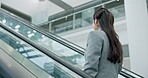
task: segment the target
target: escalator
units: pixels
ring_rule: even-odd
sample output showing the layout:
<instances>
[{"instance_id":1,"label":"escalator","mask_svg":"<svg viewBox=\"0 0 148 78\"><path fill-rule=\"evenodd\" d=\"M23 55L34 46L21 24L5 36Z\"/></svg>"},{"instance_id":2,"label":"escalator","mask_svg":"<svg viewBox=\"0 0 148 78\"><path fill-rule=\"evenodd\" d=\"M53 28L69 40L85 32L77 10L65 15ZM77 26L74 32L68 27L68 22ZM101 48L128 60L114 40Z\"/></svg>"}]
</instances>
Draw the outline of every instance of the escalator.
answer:
<instances>
[{"instance_id":1,"label":"escalator","mask_svg":"<svg viewBox=\"0 0 148 78\"><path fill-rule=\"evenodd\" d=\"M29 78L83 78L81 77L88 78L86 77L91 78L90 76L83 72L83 71L72 66L71 64L67 63L61 59L57 56L45 49L40 46L37 45L33 42L27 39L18 33L7 27L6 25L0 24L0 53L1 53L0 57L1 61L0 59L1 65L0 63L0 68L5 69L4 71L8 71L9 72L8 70L13 71L9 73L6 74L15 74L20 76L15 76L13 75L9 77L14 78L28 78L28 75L22 77L22 75L18 75L25 72L16 72L16 70L22 69L24 68L29 72L31 73L28 73L33 75ZM21 68L18 64L18 69L16 69L12 70L11 65L12 65L15 63L11 61L9 64L10 64L10 68L4 65L5 64L3 60L4 59L3 57L9 58L7 57L9 57L15 60L15 62L16 62L22 66Z\"/></svg>"},{"instance_id":2,"label":"escalator","mask_svg":"<svg viewBox=\"0 0 148 78\"><path fill-rule=\"evenodd\" d=\"M63 59L61 60L67 61L65 62L71 65L75 68L77 68L83 70L84 62L84 49L74 44L63 39L62 38L55 35L51 33L47 33L43 30L28 22L8 12L1 9L0 10L0 19L1 23L5 25L5 26L10 28L10 29L15 31L21 35L22 35L27 39L47 50L51 53L49 54L59 55L57 56ZM44 57L39 53L35 53L34 50L30 49L28 49L29 47L27 45L28 48L22 48L27 51L24 51L20 52L20 53L28 59L36 59ZM143 77L139 75L124 68L123 69L121 73L120 72L119 78L125 78L129 77L138 78L143 78ZM52 67L52 65L47 64L47 70L49 67L49 70L51 65ZM47 71L51 72L52 71L46 70ZM15 49L17 50L19 51L19 49ZM57 69L59 69L58 66ZM20 41L19 43L21 43ZM45 66L46 68L46 65Z\"/></svg>"}]
</instances>

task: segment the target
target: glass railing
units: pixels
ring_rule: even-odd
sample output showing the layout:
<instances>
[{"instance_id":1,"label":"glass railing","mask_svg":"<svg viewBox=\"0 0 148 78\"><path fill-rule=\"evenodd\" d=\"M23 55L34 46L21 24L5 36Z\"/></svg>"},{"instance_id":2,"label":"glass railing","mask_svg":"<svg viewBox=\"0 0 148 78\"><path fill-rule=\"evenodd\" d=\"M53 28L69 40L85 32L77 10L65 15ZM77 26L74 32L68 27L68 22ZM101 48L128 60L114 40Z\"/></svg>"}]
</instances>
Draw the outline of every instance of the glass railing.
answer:
<instances>
[{"instance_id":1,"label":"glass railing","mask_svg":"<svg viewBox=\"0 0 148 78\"><path fill-rule=\"evenodd\" d=\"M71 69L67 69L71 67L66 66L66 67L62 64L66 64L64 65L68 64L64 62L64 63L57 61L56 61L58 57L55 58L55 55L53 58L52 54L50 57L46 54L44 52L40 52L43 50L41 49L37 49L31 46L36 46L32 44L34 42L30 43L29 40L24 41L22 39L25 39L22 35L21 37L20 36L20 34L12 34L12 30L14 32L13 30L9 29L6 31L6 26L2 24L0 24L0 48L4 50L8 55L14 59L20 64L23 66L33 74L37 77L40 78L75 78L90 77L90 76L86 74L81 71L80 72L84 74L83 77L79 72L75 73L77 69L78 72L79 70L80 69L74 68L75 72L74 73ZM23 38L21 39L17 38L17 37ZM1 28L2 26L3 28ZM4 27L5 29L3 29ZM29 41L29 45L28 43Z\"/></svg>"},{"instance_id":2,"label":"glass railing","mask_svg":"<svg viewBox=\"0 0 148 78\"><path fill-rule=\"evenodd\" d=\"M110 10L114 16L115 20L115 22L125 19L125 11L124 4L120 4L122 5L115 6L117 7L109 8L109 12Z\"/></svg>"},{"instance_id":3,"label":"glass railing","mask_svg":"<svg viewBox=\"0 0 148 78\"><path fill-rule=\"evenodd\" d=\"M125 14L124 5L123 3L119 5L112 7L105 7L107 6L111 6L107 4L111 4L113 1L114 3L113 2L114 6L116 2L117 4L121 1L111 0L107 0L103 3L92 7L90 7L81 11L72 13L65 16L61 17L57 19L53 19L48 21L48 22L43 23L39 25L37 26L39 26L47 31L49 31L55 33L59 33L75 29L85 27L91 26L93 22L92 23L93 18L94 17L92 17L94 13L97 9L102 7L103 6L113 13L114 17L115 17L115 21L117 21L125 19Z\"/></svg>"},{"instance_id":4,"label":"glass railing","mask_svg":"<svg viewBox=\"0 0 148 78\"><path fill-rule=\"evenodd\" d=\"M84 53L84 49L71 43L63 42L62 38L61 38L57 36L52 36L55 34L50 34L43 31L44 30L39 29L36 27L30 26L24 23L19 21L19 20L12 18L13 17L6 14L1 13L0 15L1 19L0 21L4 24L7 25L14 30L23 35L34 42L42 46L52 52L59 56L66 61L67 61L81 69L83 69L84 63L84 59L83 55ZM30 36L28 35L33 34ZM124 75L126 74L125 72ZM140 76L139 78L141 78ZM123 73L122 74L123 76Z\"/></svg>"},{"instance_id":5,"label":"glass railing","mask_svg":"<svg viewBox=\"0 0 148 78\"><path fill-rule=\"evenodd\" d=\"M63 59L68 61L74 65L75 65L82 69L84 61L84 57L80 54L69 48L62 44L61 44L57 41L56 41L50 37L48 37L35 30L30 28L26 25L8 16L3 14L4 13L0 13L0 21L4 24L11 28L17 32L21 34L34 42L42 46L52 52L56 54L62 58Z\"/></svg>"}]
</instances>

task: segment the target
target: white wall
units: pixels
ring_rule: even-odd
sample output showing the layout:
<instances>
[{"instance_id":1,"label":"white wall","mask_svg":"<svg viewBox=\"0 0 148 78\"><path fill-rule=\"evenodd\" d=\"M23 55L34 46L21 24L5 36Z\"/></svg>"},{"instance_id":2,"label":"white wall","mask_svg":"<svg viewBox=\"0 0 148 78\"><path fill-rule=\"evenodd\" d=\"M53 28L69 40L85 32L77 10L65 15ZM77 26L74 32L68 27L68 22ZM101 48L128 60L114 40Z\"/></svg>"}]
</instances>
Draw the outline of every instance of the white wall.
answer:
<instances>
[{"instance_id":1,"label":"white wall","mask_svg":"<svg viewBox=\"0 0 148 78\"><path fill-rule=\"evenodd\" d=\"M146 0L124 0L125 9L126 19L127 27L129 42L130 60L131 66L131 70L138 73L146 78L148 78L148 20L147 7Z\"/></svg>"}]
</instances>

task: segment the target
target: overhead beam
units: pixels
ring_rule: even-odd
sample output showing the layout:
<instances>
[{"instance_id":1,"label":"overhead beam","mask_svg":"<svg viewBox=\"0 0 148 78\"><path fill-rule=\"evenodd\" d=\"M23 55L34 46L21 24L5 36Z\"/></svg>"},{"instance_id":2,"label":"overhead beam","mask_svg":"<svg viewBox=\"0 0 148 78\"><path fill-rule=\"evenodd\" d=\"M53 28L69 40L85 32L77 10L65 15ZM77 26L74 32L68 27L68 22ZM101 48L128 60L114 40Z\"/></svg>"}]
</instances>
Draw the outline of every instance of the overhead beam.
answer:
<instances>
[{"instance_id":1,"label":"overhead beam","mask_svg":"<svg viewBox=\"0 0 148 78\"><path fill-rule=\"evenodd\" d=\"M90 7L92 7L98 5L102 3L108 2L108 0L101 0L103 1L99 0L96 0L94 1L95 0L91 1L82 5L80 5L76 7L74 7L71 9L58 13L49 17L49 20L53 20L59 18L63 16L65 16L69 14L71 14L75 12L81 11ZM111 3L115 1L116 0L110 0L111 2ZM55 0L55 1L56 1L57 0ZM59 1L60 0L58 0L58 1Z\"/></svg>"},{"instance_id":2,"label":"overhead beam","mask_svg":"<svg viewBox=\"0 0 148 78\"><path fill-rule=\"evenodd\" d=\"M72 7L66 3L60 0L48 0L51 1L53 3L66 10L72 9L74 7Z\"/></svg>"},{"instance_id":3,"label":"overhead beam","mask_svg":"<svg viewBox=\"0 0 148 78\"><path fill-rule=\"evenodd\" d=\"M0 7L5 10L10 12L18 16L31 22L32 20L31 16L28 15L17 10L9 6L2 3L1 2L1 6Z\"/></svg>"}]
</instances>

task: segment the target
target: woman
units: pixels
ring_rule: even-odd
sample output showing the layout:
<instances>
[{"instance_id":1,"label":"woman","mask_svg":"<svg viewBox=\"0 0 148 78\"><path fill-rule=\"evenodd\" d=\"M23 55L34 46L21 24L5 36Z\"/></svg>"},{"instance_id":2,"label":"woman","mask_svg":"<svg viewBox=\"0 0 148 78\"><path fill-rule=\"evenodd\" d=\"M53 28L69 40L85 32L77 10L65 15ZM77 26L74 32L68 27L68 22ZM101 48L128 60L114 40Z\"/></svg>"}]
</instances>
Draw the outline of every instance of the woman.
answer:
<instances>
[{"instance_id":1,"label":"woman","mask_svg":"<svg viewBox=\"0 0 148 78\"><path fill-rule=\"evenodd\" d=\"M122 59L123 61L122 52L122 48L117 35L114 29L114 25L113 27L114 22L114 18L111 12L110 12L106 9L105 8L101 8L96 11L93 16L94 22L94 27L93 25L94 31L91 31L88 36L87 45L85 53L85 60L84 71L92 76L92 77L97 78L117 78L122 68Z\"/></svg>"}]
</instances>

